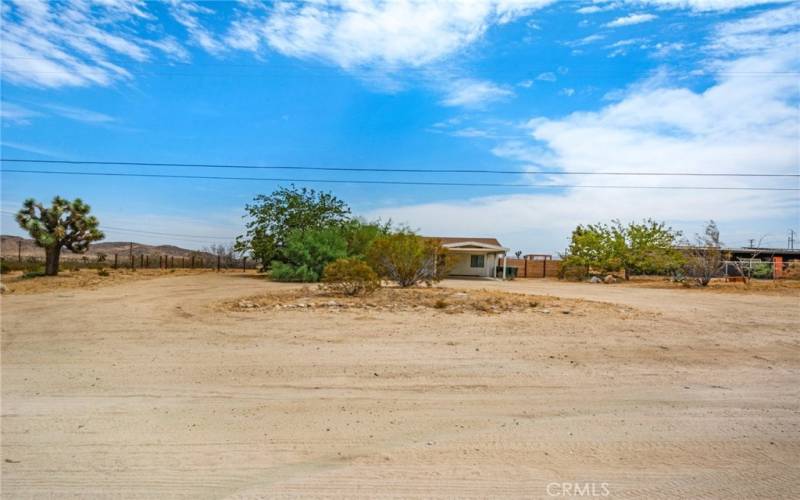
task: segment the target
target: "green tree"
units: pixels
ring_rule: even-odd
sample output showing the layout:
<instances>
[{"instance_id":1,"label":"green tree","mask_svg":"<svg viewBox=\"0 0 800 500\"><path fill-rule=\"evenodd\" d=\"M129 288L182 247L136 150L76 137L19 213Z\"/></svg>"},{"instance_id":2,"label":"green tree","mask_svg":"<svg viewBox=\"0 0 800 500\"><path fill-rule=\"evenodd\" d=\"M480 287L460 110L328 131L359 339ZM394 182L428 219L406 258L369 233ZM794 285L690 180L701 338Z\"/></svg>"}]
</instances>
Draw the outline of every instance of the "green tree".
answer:
<instances>
[{"instance_id":1,"label":"green tree","mask_svg":"<svg viewBox=\"0 0 800 500\"><path fill-rule=\"evenodd\" d=\"M615 247L611 229L605 224L579 225L573 230L569 248L563 258L562 269L566 272L571 272L577 276L582 276L588 271L593 269L600 272L605 272L619 269L619 263L615 256Z\"/></svg>"},{"instance_id":2,"label":"green tree","mask_svg":"<svg viewBox=\"0 0 800 500\"><path fill-rule=\"evenodd\" d=\"M640 223L631 222L626 225L615 219L610 226L602 223L578 227L573 231L570 245L564 258L563 269L592 270L600 272L616 272L622 269L626 280L633 274L659 274L678 270L683 263L683 254L675 247L681 234L663 223L648 219Z\"/></svg>"},{"instance_id":3,"label":"green tree","mask_svg":"<svg viewBox=\"0 0 800 500\"><path fill-rule=\"evenodd\" d=\"M296 229L288 234L281 253L285 260L272 262L271 277L278 281L315 282L319 281L325 266L331 262L348 256L348 243L340 227L328 227L305 230Z\"/></svg>"},{"instance_id":4,"label":"green tree","mask_svg":"<svg viewBox=\"0 0 800 500\"><path fill-rule=\"evenodd\" d=\"M294 231L304 231L343 224L350 219L350 209L344 202L330 193L320 192L306 188L297 188L293 185L287 188L281 187L269 195L260 195L255 198L254 203L246 205L246 210L249 220L246 225L246 233L237 239L236 251L249 251L254 258L260 261L264 270L273 262L289 262L283 251L286 245L288 235Z\"/></svg>"},{"instance_id":5,"label":"green tree","mask_svg":"<svg viewBox=\"0 0 800 500\"><path fill-rule=\"evenodd\" d=\"M341 225L340 230L347 243L347 257L366 258L370 247L377 238L387 235L391 232L391 222L383 223L379 221L371 222L367 222L357 219L353 219Z\"/></svg>"},{"instance_id":6,"label":"green tree","mask_svg":"<svg viewBox=\"0 0 800 500\"><path fill-rule=\"evenodd\" d=\"M396 232L379 237L370 246L368 254L368 261L375 271L381 276L396 282L402 287L409 287L421 282L428 284L438 281L445 275L448 264L446 253L438 240L423 238L406 229L402 229Z\"/></svg>"},{"instance_id":7,"label":"green tree","mask_svg":"<svg viewBox=\"0 0 800 500\"><path fill-rule=\"evenodd\" d=\"M66 248L75 253L83 253L87 251L91 242L100 240L104 238L104 234L98 229L99 223L95 217L88 215L91 207L78 198L72 201L57 196L52 199L52 205L48 208L33 199L28 199L23 203L23 207L16 215L16 222L30 234L36 245L44 248L46 257L45 274L51 276L58 275L61 249Z\"/></svg>"},{"instance_id":8,"label":"green tree","mask_svg":"<svg viewBox=\"0 0 800 500\"><path fill-rule=\"evenodd\" d=\"M624 271L626 281L633 274L663 274L673 272L679 269L684 263L683 255L676 247L680 237L680 232L675 231L664 223L648 219L639 223L631 222L625 227L616 219L611 230L615 257Z\"/></svg>"}]
</instances>

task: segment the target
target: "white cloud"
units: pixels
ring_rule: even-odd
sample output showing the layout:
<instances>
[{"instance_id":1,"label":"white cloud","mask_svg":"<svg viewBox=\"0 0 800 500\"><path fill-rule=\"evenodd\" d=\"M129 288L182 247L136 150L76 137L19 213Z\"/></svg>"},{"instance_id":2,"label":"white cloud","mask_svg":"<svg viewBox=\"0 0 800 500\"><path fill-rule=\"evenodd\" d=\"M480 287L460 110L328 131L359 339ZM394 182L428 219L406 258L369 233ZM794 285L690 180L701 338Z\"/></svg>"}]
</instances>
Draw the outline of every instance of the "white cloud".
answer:
<instances>
[{"instance_id":1,"label":"white cloud","mask_svg":"<svg viewBox=\"0 0 800 500\"><path fill-rule=\"evenodd\" d=\"M387 207L369 214L408 223L428 234L456 235L466 233L499 237L507 245L532 250L556 251L564 248L570 229L576 224L616 218L632 220L650 216L662 219L688 231L697 231L705 219L716 218L728 234L743 234L746 227L758 227L760 232L776 231L800 217L797 192L721 191L668 190L675 186L752 187L798 187L797 180L735 177L718 178L611 176L591 175L610 171L711 173L715 172L797 174L800 156L797 146L798 87L795 73L800 69L800 53L782 38L800 28L800 19L783 13L753 15L749 20L721 24L707 47L715 56L704 65L714 70L715 84L701 91L679 85L662 74L630 88L615 101L596 111L576 112L558 119L536 117L530 120L531 142L507 141L492 148L495 155L517 160L525 171L540 169L567 170L586 174L559 177L558 184L615 186L654 186L662 189L591 189L569 188L423 204ZM531 182L553 184L552 180L535 174L521 177ZM747 46L731 58L732 48Z\"/></svg>"},{"instance_id":2,"label":"white cloud","mask_svg":"<svg viewBox=\"0 0 800 500\"><path fill-rule=\"evenodd\" d=\"M643 4L666 8L675 8L688 9L699 12L718 11L728 11L746 7L771 4L792 2L794 0L630 0L626 3L637 4Z\"/></svg>"},{"instance_id":3,"label":"white cloud","mask_svg":"<svg viewBox=\"0 0 800 500\"><path fill-rule=\"evenodd\" d=\"M671 55L674 53L683 51L686 47L686 44L679 42L675 42L673 43L658 43L653 46L654 49L653 56L659 58L663 58Z\"/></svg>"},{"instance_id":4,"label":"white cloud","mask_svg":"<svg viewBox=\"0 0 800 500\"><path fill-rule=\"evenodd\" d=\"M488 131L471 127L467 127L467 128L455 130L449 134L456 137L479 138L491 137L492 134Z\"/></svg>"},{"instance_id":5,"label":"white cloud","mask_svg":"<svg viewBox=\"0 0 800 500\"><path fill-rule=\"evenodd\" d=\"M266 19L260 33L274 50L293 57L322 59L347 69L365 66L407 67L420 67L454 54L479 39L491 25L503 24L548 4L553 0L501 0L467 1L458 0L418 1L340 0L297 4L286 2L279 2Z\"/></svg>"},{"instance_id":6,"label":"white cloud","mask_svg":"<svg viewBox=\"0 0 800 500\"><path fill-rule=\"evenodd\" d=\"M20 125L28 125L33 118L56 115L68 119L85 123L96 124L106 124L116 121L112 116L102 113L78 107L61 105L52 103L43 103L36 106L39 109L33 110L18 104L6 101L0 102L0 116L4 122Z\"/></svg>"},{"instance_id":7,"label":"white cloud","mask_svg":"<svg viewBox=\"0 0 800 500\"><path fill-rule=\"evenodd\" d=\"M44 148L34 145L4 140L0 142L0 146L3 150L10 149L32 153L39 155L52 157L55 158L63 158L67 156L64 152L55 150L48 148Z\"/></svg>"},{"instance_id":8,"label":"white cloud","mask_svg":"<svg viewBox=\"0 0 800 500\"><path fill-rule=\"evenodd\" d=\"M178 0L169 0L170 6L170 11L174 19L186 29L192 42L212 54L217 55L222 53L226 48L224 44L208 29L201 22L201 16L213 16L215 12L211 9L194 2Z\"/></svg>"},{"instance_id":9,"label":"white cloud","mask_svg":"<svg viewBox=\"0 0 800 500\"><path fill-rule=\"evenodd\" d=\"M109 115L77 107L53 104L46 104L42 106L55 114L65 118L81 122L97 124L114 122L116 120Z\"/></svg>"},{"instance_id":10,"label":"white cloud","mask_svg":"<svg viewBox=\"0 0 800 500\"><path fill-rule=\"evenodd\" d=\"M785 45L797 47L800 42L800 35L796 29L800 18L800 7L796 5L782 8L770 10L745 19L725 23L718 27L715 41L712 45L712 49L718 53L729 54L758 53L770 45L778 46Z\"/></svg>"},{"instance_id":11,"label":"white cloud","mask_svg":"<svg viewBox=\"0 0 800 500\"><path fill-rule=\"evenodd\" d=\"M126 22L150 18L144 11L146 4L142 1L124 2L116 0L104 0L100 2L81 0L53 3L42 0L16 0L3 3L2 16L3 28L0 35L3 64L3 79L16 84L46 87L105 85L132 77L129 71L111 60L117 55L140 63L152 58L153 54L144 47L155 48L170 56L176 53L175 42L168 39L146 40L122 28Z\"/></svg>"},{"instance_id":12,"label":"white cloud","mask_svg":"<svg viewBox=\"0 0 800 500\"><path fill-rule=\"evenodd\" d=\"M593 34L574 41L567 42L567 45L571 47L579 47L591 44L604 39L606 35L598 34Z\"/></svg>"},{"instance_id":13,"label":"white cloud","mask_svg":"<svg viewBox=\"0 0 800 500\"><path fill-rule=\"evenodd\" d=\"M665 9L685 9L697 12L729 11L741 8L763 5L792 2L794 0L594 0L588 4L577 9L577 12L583 14L590 14L618 9L628 6L634 6L638 7L649 6Z\"/></svg>"},{"instance_id":14,"label":"white cloud","mask_svg":"<svg viewBox=\"0 0 800 500\"><path fill-rule=\"evenodd\" d=\"M552 72L546 72L539 74L536 78L537 80L551 82L555 82L557 79L556 75Z\"/></svg>"},{"instance_id":15,"label":"white cloud","mask_svg":"<svg viewBox=\"0 0 800 500\"><path fill-rule=\"evenodd\" d=\"M619 27L632 25L639 24L651 21L657 18L657 16L652 14L631 14L626 16L618 18L606 24L607 27Z\"/></svg>"},{"instance_id":16,"label":"white cloud","mask_svg":"<svg viewBox=\"0 0 800 500\"><path fill-rule=\"evenodd\" d=\"M565 95L563 96L569 97L573 96L575 93L575 89L571 88L564 88L559 91L560 96L561 95Z\"/></svg>"},{"instance_id":17,"label":"white cloud","mask_svg":"<svg viewBox=\"0 0 800 500\"><path fill-rule=\"evenodd\" d=\"M6 123L11 123L19 125L27 125L31 123L31 119L42 115L40 113L17 104L6 101L2 101L0 104L0 119Z\"/></svg>"},{"instance_id":18,"label":"white cloud","mask_svg":"<svg viewBox=\"0 0 800 500\"><path fill-rule=\"evenodd\" d=\"M506 88L487 81L468 79L463 79L452 82L446 96L441 103L448 106L458 106L478 108L482 107L491 102L505 99L513 95L512 91Z\"/></svg>"}]
</instances>

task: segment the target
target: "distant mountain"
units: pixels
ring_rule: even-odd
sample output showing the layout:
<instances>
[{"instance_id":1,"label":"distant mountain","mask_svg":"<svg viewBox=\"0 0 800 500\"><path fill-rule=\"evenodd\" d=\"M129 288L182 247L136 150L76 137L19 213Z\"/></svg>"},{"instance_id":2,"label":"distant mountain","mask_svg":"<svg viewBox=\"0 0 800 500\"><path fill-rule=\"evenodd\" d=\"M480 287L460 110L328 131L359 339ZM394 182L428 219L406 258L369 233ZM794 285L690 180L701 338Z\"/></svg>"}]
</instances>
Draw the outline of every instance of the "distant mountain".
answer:
<instances>
[{"instance_id":1,"label":"distant mountain","mask_svg":"<svg viewBox=\"0 0 800 500\"><path fill-rule=\"evenodd\" d=\"M0 235L0 254L5 259L13 259L17 257L20 250L23 258L31 256L44 258L44 250L34 244L33 240L9 235ZM137 243L133 243L133 252L135 256L142 255L180 257L188 257L193 254L205 258L213 258L212 254L205 252L200 252L171 245L160 245L156 246ZM91 258L96 258L98 254L102 253L109 257L116 253L122 256L129 256L131 249L131 242L98 242L90 245L88 252L84 254L75 254L65 249L61 252L64 259L73 259L80 258L85 255Z\"/></svg>"}]
</instances>

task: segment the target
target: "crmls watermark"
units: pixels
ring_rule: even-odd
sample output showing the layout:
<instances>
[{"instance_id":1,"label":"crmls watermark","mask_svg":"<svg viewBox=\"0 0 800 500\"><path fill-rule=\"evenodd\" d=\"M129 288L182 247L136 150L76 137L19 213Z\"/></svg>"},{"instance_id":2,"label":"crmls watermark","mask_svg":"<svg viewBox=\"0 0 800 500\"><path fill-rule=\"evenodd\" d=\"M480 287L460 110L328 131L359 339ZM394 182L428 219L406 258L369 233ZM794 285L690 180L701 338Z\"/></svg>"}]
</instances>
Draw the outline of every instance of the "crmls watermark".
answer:
<instances>
[{"instance_id":1,"label":"crmls watermark","mask_svg":"<svg viewBox=\"0 0 800 500\"><path fill-rule=\"evenodd\" d=\"M610 494L609 483L603 482L586 482L582 483L574 482L552 482L547 485L546 490L549 497L608 497Z\"/></svg>"}]
</instances>

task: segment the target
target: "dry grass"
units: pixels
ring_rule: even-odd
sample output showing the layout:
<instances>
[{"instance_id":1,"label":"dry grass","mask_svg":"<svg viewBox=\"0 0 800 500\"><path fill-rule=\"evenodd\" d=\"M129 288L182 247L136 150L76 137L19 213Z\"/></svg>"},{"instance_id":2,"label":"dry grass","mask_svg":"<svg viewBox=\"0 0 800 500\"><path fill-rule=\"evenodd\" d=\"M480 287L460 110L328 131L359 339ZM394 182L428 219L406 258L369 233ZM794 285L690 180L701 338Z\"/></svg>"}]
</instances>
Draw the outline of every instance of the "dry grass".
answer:
<instances>
[{"instance_id":1,"label":"dry grass","mask_svg":"<svg viewBox=\"0 0 800 500\"><path fill-rule=\"evenodd\" d=\"M274 310L290 309L317 311L334 310L415 311L432 310L449 314L469 313L478 314L494 314L512 312L527 312L543 314L568 314L585 315L591 313L614 313L628 315L635 313L633 309L621 306L597 302L485 290L463 290L447 288L407 288L386 287L367 297L359 297L335 295L317 287L307 287L277 291L224 302L220 305L223 309L235 311Z\"/></svg>"},{"instance_id":2,"label":"dry grass","mask_svg":"<svg viewBox=\"0 0 800 500\"><path fill-rule=\"evenodd\" d=\"M100 287L134 281L152 279L165 276L177 276L216 272L208 269L138 269L134 271L127 269L105 269L106 275L95 269L64 270L54 277L42 276L30 278L24 278L22 272L15 272L2 275L2 283L5 288L3 293L24 294L32 294L71 289L95 289ZM224 270L220 272L242 272L232 270L228 271Z\"/></svg>"}]
</instances>

